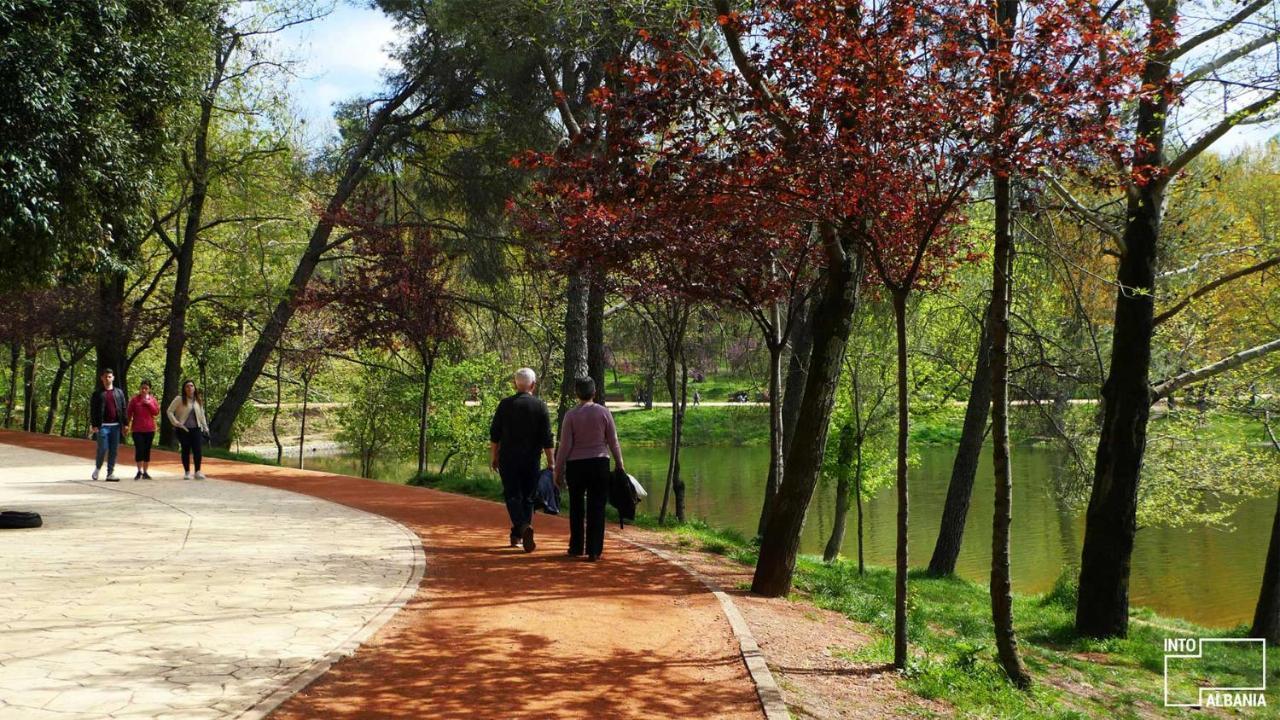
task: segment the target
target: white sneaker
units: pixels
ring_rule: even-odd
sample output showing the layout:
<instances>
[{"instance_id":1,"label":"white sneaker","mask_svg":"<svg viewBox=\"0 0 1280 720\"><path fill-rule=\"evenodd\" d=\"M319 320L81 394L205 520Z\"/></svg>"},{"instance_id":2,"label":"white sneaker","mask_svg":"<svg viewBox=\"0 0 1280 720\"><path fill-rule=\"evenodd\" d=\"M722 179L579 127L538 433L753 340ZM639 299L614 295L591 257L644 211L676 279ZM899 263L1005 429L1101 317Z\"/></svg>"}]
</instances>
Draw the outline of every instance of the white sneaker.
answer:
<instances>
[{"instance_id":1,"label":"white sneaker","mask_svg":"<svg viewBox=\"0 0 1280 720\"><path fill-rule=\"evenodd\" d=\"M95 468L91 476L92 481L97 481L99 478L100 468Z\"/></svg>"},{"instance_id":2,"label":"white sneaker","mask_svg":"<svg viewBox=\"0 0 1280 720\"><path fill-rule=\"evenodd\" d=\"M195 479L202 480L206 479L206 476L200 471L196 471L194 477L195 475Z\"/></svg>"},{"instance_id":3,"label":"white sneaker","mask_svg":"<svg viewBox=\"0 0 1280 720\"><path fill-rule=\"evenodd\" d=\"M192 479L192 474L188 471L189 472L184 472L183 478L184 480L188 480Z\"/></svg>"},{"instance_id":4,"label":"white sneaker","mask_svg":"<svg viewBox=\"0 0 1280 720\"><path fill-rule=\"evenodd\" d=\"M115 475L114 471L109 471L105 479L108 482L118 482L119 478Z\"/></svg>"}]
</instances>

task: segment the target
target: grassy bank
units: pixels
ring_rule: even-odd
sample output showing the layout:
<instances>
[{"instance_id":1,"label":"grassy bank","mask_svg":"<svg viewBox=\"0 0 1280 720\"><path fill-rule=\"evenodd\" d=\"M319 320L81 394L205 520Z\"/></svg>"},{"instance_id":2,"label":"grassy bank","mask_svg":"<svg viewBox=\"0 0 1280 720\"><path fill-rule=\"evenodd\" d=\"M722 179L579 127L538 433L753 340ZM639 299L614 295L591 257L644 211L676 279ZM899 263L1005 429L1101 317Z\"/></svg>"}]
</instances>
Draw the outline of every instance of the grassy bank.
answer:
<instances>
[{"instance_id":1,"label":"grassy bank","mask_svg":"<svg viewBox=\"0 0 1280 720\"><path fill-rule=\"evenodd\" d=\"M1052 718L1056 719L1190 717L1192 712L1163 708L1164 640L1171 637L1239 637L1246 628L1211 629L1135 608L1129 638L1102 641L1078 638L1073 635L1075 584L1066 574L1048 594L1015 596L1015 614L1022 655L1036 682L1032 690L1020 693L1005 680L996 662L988 591L984 585L957 578L934 579L913 572L909 615L912 662L904 677L904 686L922 698L937 699L954 706L960 716L975 718ZM831 649L852 661L875 666L892 662L894 577L892 569L872 567L860 576L855 564L842 560L830 565L807 555L798 562L793 599L838 612L863 625L873 642L857 650ZM654 517L640 516L636 525L669 532L680 547L727 556L745 565L754 565L757 555L754 544L740 533L713 528L699 521L659 528ZM1226 686L1244 686L1258 675L1256 650L1227 648L1198 663L1193 675ZM416 483L451 492L493 499L501 498L501 487L495 476L449 476ZM1280 717L1280 713L1270 707L1247 709L1249 717ZM1196 695L1192 687L1174 682L1170 690Z\"/></svg>"},{"instance_id":2,"label":"grassy bank","mask_svg":"<svg viewBox=\"0 0 1280 720\"><path fill-rule=\"evenodd\" d=\"M704 406L690 407L686 411L683 441L685 446L767 446L769 437L768 408L757 406ZM614 414L620 441L623 445L650 446L666 446L669 441L671 428L671 408L655 408L651 410L631 410Z\"/></svg>"}]
</instances>

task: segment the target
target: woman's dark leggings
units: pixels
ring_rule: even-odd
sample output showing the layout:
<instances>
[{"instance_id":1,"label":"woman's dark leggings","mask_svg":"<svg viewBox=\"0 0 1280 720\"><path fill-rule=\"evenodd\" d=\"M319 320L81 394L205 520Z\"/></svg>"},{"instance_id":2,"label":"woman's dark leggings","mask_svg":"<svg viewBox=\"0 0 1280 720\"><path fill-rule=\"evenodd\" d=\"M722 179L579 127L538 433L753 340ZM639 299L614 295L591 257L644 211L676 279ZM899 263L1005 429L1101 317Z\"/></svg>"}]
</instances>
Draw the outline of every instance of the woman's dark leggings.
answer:
<instances>
[{"instance_id":1,"label":"woman's dark leggings","mask_svg":"<svg viewBox=\"0 0 1280 720\"><path fill-rule=\"evenodd\" d=\"M605 528L605 512L610 469L609 458L591 458L569 461L566 466L566 480L569 488L570 506L570 531L569 552L576 555L583 553L585 544L585 554L598 556L602 554Z\"/></svg>"},{"instance_id":2,"label":"woman's dark leggings","mask_svg":"<svg viewBox=\"0 0 1280 720\"><path fill-rule=\"evenodd\" d=\"M133 432L131 435L135 448L135 463L151 462L151 450L155 434L154 430L149 432Z\"/></svg>"},{"instance_id":3,"label":"woman's dark leggings","mask_svg":"<svg viewBox=\"0 0 1280 720\"><path fill-rule=\"evenodd\" d=\"M201 467L203 438L199 428L191 428L176 431L181 449L181 457L184 471L191 471L191 459L194 455L194 470L199 473Z\"/></svg>"}]
</instances>

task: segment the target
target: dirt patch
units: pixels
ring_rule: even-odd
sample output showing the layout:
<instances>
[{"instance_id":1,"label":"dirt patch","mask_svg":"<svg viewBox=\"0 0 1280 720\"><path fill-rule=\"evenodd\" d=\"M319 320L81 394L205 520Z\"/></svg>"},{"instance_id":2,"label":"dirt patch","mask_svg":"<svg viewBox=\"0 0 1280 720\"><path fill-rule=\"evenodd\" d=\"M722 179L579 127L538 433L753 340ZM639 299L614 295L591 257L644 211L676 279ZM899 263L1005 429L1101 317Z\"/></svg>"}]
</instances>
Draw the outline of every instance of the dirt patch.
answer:
<instances>
[{"instance_id":1,"label":"dirt patch","mask_svg":"<svg viewBox=\"0 0 1280 720\"><path fill-rule=\"evenodd\" d=\"M751 582L751 570L729 558L683 546L669 533L627 528L626 536L675 556L729 593L750 627L780 687L792 715L797 718L845 719L951 717L953 713L946 705L920 698L901 687L899 674L889 665L857 662L847 658L870 645L873 639L862 626L838 613L818 608L807 602L753 596L743 590Z\"/></svg>"}]
</instances>

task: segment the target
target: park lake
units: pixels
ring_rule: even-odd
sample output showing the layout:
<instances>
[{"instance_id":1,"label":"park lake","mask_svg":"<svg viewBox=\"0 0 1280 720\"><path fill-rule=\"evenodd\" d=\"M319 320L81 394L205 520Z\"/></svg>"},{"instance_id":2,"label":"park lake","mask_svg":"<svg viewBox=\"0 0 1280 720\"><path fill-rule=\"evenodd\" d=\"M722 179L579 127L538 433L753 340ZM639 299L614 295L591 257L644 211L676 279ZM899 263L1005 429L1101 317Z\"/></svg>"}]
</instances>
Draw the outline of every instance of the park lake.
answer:
<instances>
[{"instance_id":1,"label":"park lake","mask_svg":"<svg viewBox=\"0 0 1280 720\"><path fill-rule=\"evenodd\" d=\"M1252 619L1275 506L1274 497L1246 500L1229 519L1229 527L1143 528L1138 532L1132 563L1131 603L1209 626L1230 627ZM1015 489L1011 565L1015 592L1032 593L1047 591L1068 564L1079 562L1084 515L1064 506L1054 488L1068 458L1059 450L1029 445L1014 448ZM749 537L754 533L762 501L768 448L699 446L681 450L688 516L717 527L734 529ZM945 498L955 449L944 445L918 448L919 463L911 469L911 525L909 538L912 567L924 567L931 553ZM984 450L957 572L967 578L984 582L989 565L993 490L990 449ZM864 505L865 562L886 567L893 564L896 503L892 487L885 487ZM628 469L651 492L640 511L657 516L669 453L662 447L623 448ZM831 529L835 502L833 482L819 486L804 529L801 552L821 555ZM308 457L307 468L357 475L358 464L352 456ZM413 474L413 461L375 464L377 478L400 482ZM842 552L847 557L856 559L856 518L851 510Z\"/></svg>"}]
</instances>

